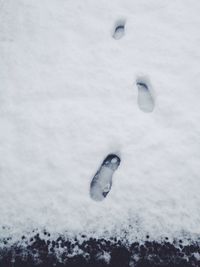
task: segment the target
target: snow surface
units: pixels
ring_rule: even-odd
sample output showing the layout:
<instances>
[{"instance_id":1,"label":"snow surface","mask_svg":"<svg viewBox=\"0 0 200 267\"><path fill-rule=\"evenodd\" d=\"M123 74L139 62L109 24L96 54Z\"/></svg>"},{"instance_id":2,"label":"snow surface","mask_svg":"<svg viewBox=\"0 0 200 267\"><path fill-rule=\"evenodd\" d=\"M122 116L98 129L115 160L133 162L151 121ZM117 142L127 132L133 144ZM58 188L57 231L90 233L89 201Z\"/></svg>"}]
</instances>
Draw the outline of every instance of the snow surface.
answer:
<instances>
[{"instance_id":1,"label":"snow surface","mask_svg":"<svg viewBox=\"0 0 200 267\"><path fill-rule=\"evenodd\" d=\"M153 240L158 240L167 235L168 237L191 236L196 239L200 232L200 137L200 15L200 1L176 0L172 1L154 0L84 0L27 0L1 0L0 5L0 196L0 238L11 236L13 241L34 229L41 231L45 228L53 234L65 233L72 236L81 233L96 237L123 236L126 230L130 241L143 239L147 232ZM90 183L101 162L110 152L120 155L121 163L113 178L113 188L103 202L96 202L91 199L89 193ZM149 77L155 96L155 107L152 113L144 113L137 105L138 89L136 83L137 77ZM124 34L120 40L113 39L113 29L119 21L126 21Z\"/></svg>"},{"instance_id":2,"label":"snow surface","mask_svg":"<svg viewBox=\"0 0 200 267\"><path fill-rule=\"evenodd\" d=\"M120 158L116 155L110 154L112 155L108 155L104 160L99 169L92 180L90 186L90 195L93 200L98 201L102 201L107 195L111 189L112 185L112 178L120 163Z\"/></svg>"},{"instance_id":3,"label":"snow surface","mask_svg":"<svg viewBox=\"0 0 200 267\"><path fill-rule=\"evenodd\" d=\"M152 112L155 106L155 103L153 93L151 88L150 83L149 81L146 81L145 77L139 77L136 82L138 89L138 105L141 110L145 112Z\"/></svg>"}]
</instances>

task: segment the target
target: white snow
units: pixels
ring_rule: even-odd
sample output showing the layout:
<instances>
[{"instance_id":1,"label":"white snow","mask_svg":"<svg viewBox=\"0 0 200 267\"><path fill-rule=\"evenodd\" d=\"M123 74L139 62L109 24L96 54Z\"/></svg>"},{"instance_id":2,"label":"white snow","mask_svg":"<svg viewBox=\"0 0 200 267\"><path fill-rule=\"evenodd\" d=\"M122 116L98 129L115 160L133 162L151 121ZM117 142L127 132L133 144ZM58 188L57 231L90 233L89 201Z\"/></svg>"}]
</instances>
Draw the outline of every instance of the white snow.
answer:
<instances>
[{"instance_id":1,"label":"white snow","mask_svg":"<svg viewBox=\"0 0 200 267\"><path fill-rule=\"evenodd\" d=\"M137 78L136 82L138 89L138 106L142 111L147 112L152 112L155 106L155 103L152 91L152 86L150 86L150 82L149 81L147 82L145 78L141 77L139 78Z\"/></svg>"},{"instance_id":2,"label":"white snow","mask_svg":"<svg viewBox=\"0 0 200 267\"><path fill-rule=\"evenodd\" d=\"M120 159L119 159L113 155L108 155L101 165L91 182L90 189L90 195L93 200L100 201L104 200L105 196L106 197L110 190L112 186L112 181L114 172L116 171L120 163Z\"/></svg>"},{"instance_id":3,"label":"white snow","mask_svg":"<svg viewBox=\"0 0 200 267\"><path fill-rule=\"evenodd\" d=\"M117 21L115 24L114 30L113 33L113 38L117 40L121 39L124 35L125 33L125 20L119 20L121 21Z\"/></svg>"},{"instance_id":4,"label":"white snow","mask_svg":"<svg viewBox=\"0 0 200 267\"><path fill-rule=\"evenodd\" d=\"M72 235L84 232L90 236L105 237L116 235L120 238L126 229L130 241L143 239L147 232L152 239L158 240L164 236L185 238L189 235L195 239L200 234L200 163L200 48L200 2L181 0L168 1L156 0L84 0L42 0L5 0L0 3L0 193L0 238L11 236L14 243L23 233L31 233L32 229L46 229L54 234L64 233ZM97 203L91 199L89 193L90 183L101 162L110 152L120 155L121 163L114 176L112 188L105 200ZM155 94L155 107L152 113L145 113L138 108L137 99L138 89L135 81L141 74L149 77ZM113 25L123 18L127 22L123 38L117 40L113 38Z\"/></svg>"}]
</instances>

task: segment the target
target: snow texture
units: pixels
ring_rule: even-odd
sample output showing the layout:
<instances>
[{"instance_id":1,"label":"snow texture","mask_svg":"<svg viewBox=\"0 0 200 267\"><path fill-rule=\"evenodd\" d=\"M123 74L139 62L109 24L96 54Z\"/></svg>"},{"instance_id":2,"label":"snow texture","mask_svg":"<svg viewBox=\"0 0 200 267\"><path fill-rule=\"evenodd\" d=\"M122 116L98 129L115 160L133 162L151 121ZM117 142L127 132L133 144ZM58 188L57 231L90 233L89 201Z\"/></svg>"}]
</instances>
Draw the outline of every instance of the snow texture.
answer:
<instances>
[{"instance_id":1,"label":"snow texture","mask_svg":"<svg viewBox=\"0 0 200 267\"><path fill-rule=\"evenodd\" d=\"M112 178L114 173L117 169L120 163L120 159L117 155L113 154L107 156L101 165L101 166L97 172L92 180L90 187L90 195L92 199L98 201L102 201L107 195L111 189L112 185Z\"/></svg>"},{"instance_id":2,"label":"snow texture","mask_svg":"<svg viewBox=\"0 0 200 267\"><path fill-rule=\"evenodd\" d=\"M124 21L122 20L119 21L118 20L115 26L113 34L113 38L117 40L122 38L124 36L125 32L125 19Z\"/></svg>"},{"instance_id":3,"label":"snow texture","mask_svg":"<svg viewBox=\"0 0 200 267\"><path fill-rule=\"evenodd\" d=\"M54 235L61 233L73 236L82 233L95 237L123 236L125 230L130 241L141 240L148 233L152 239L158 240L165 236L172 238L191 236L194 240L200 233L200 163L200 107L199 103L200 93L200 2L193 0L158 1L154 0L84 0L45 0L41 1L29 0L1 0L0 5L0 200L0 238L12 237L12 242L35 229L41 231L45 228ZM104 157L111 153L120 155L121 163L115 174L112 189L103 201L95 202L90 197L90 184L97 167ZM148 77L153 87L154 110L150 113L143 112L137 105L138 90L137 77ZM113 38L113 26L119 21L126 21L122 39Z\"/></svg>"},{"instance_id":4,"label":"snow texture","mask_svg":"<svg viewBox=\"0 0 200 267\"><path fill-rule=\"evenodd\" d=\"M152 90L150 86L150 83L145 81L144 78L138 78L136 82L137 83L138 91L138 105L141 110L145 112L152 112L154 108L155 105L153 97Z\"/></svg>"}]
</instances>

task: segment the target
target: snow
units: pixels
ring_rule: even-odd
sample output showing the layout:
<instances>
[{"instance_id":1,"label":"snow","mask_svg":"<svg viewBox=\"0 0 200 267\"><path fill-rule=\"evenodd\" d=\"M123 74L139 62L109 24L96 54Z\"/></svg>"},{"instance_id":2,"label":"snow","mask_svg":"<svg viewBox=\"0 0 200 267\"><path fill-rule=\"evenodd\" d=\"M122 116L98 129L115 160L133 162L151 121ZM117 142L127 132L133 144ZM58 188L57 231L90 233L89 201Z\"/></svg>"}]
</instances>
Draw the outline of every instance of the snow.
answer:
<instances>
[{"instance_id":1,"label":"snow","mask_svg":"<svg viewBox=\"0 0 200 267\"><path fill-rule=\"evenodd\" d=\"M121 20L117 22L114 28L113 37L113 38L117 40L122 38L124 36L125 32L125 22L127 21L123 20Z\"/></svg>"},{"instance_id":2,"label":"snow","mask_svg":"<svg viewBox=\"0 0 200 267\"><path fill-rule=\"evenodd\" d=\"M90 195L93 200L100 201L104 200L105 196L106 197L110 190L112 186L112 178L120 163L120 158L116 155L109 154L104 160L99 169L95 175L91 182L90 189Z\"/></svg>"},{"instance_id":3,"label":"snow","mask_svg":"<svg viewBox=\"0 0 200 267\"><path fill-rule=\"evenodd\" d=\"M34 229L41 231L45 228L53 234L65 233L72 236L81 233L96 237L123 236L125 230L130 241L143 239L147 232L154 241L166 236L170 238L187 237L197 238L200 232L200 178L200 139L200 107L199 102L200 32L199 1L113 0L108 1L86 0L45 0L41 1L29 0L5 0L0 3L0 149L0 227L0 238L11 236L13 242L26 232L27 236ZM112 188L105 200L97 203L90 198L89 190L91 181L103 159L112 152L120 156L121 163L113 178ZM136 81L138 77L148 77L151 82L155 104L153 112L145 113L139 107L137 102L138 92ZM113 38L113 29L120 20L126 22L124 32L120 39Z\"/></svg>"},{"instance_id":4,"label":"snow","mask_svg":"<svg viewBox=\"0 0 200 267\"><path fill-rule=\"evenodd\" d=\"M138 89L138 105L141 110L145 112L152 112L155 106L153 94L152 89L149 82L147 82L145 78L141 77L139 78L137 78L137 82L136 82Z\"/></svg>"}]
</instances>

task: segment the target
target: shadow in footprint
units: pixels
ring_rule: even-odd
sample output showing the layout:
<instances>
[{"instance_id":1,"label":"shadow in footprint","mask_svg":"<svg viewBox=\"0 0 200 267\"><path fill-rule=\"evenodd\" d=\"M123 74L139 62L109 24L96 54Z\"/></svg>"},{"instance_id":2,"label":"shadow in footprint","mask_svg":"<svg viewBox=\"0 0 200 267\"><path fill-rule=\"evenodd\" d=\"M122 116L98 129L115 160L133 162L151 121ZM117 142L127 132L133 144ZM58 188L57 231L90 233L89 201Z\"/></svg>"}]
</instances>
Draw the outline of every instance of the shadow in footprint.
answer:
<instances>
[{"instance_id":1,"label":"shadow in footprint","mask_svg":"<svg viewBox=\"0 0 200 267\"><path fill-rule=\"evenodd\" d=\"M112 35L114 39L118 40L119 39L120 39L124 36L125 32L125 25L126 21L124 20L121 20L117 21L114 27L113 35Z\"/></svg>"},{"instance_id":2,"label":"shadow in footprint","mask_svg":"<svg viewBox=\"0 0 200 267\"><path fill-rule=\"evenodd\" d=\"M112 186L112 177L114 173L117 169L120 164L121 160L120 160L119 156L118 156L114 154L109 154L104 160L101 165L97 172L93 178L90 185L90 195L93 200L98 201L102 201L107 195L110 191Z\"/></svg>"},{"instance_id":3,"label":"shadow in footprint","mask_svg":"<svg viewBox=\"0 0 200 267\"><path fill-rule=\"evenodd\" d=\"M138 100L137 98L139 108L144 112L152 112L154 109L155 105L155 101L153 96L152 87L149 81L146 77L138 77L136 81L136 84L138 88Z\"/></svg>"}]
</instances>

